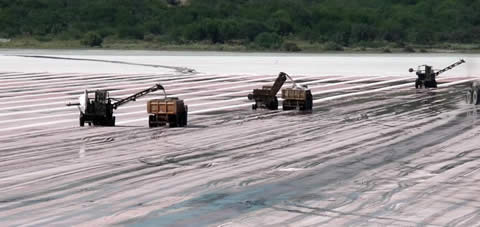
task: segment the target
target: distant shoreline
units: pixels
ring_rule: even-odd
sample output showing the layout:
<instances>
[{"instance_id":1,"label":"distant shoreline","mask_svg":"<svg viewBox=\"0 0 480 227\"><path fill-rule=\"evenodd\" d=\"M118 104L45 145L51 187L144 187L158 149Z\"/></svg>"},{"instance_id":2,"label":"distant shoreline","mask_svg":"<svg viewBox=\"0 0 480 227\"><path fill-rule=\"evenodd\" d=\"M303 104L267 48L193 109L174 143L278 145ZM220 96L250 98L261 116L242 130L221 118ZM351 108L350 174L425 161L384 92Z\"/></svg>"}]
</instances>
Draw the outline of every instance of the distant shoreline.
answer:
<instances>
[{"instance_id":1,"label":"distant shoreline","mask_svg":"<svg viewBox=\"0 0 480 227\"><path fill-rule=\"evenodd\" d=\"M66 50L70 49L79 50L135 50L140 51L144 50L149 51L207 51L230 52L243 52L248 53L252 52L279 53L335 53L357 54L367 53L378 54L421 53L470 53L475 54L480 53L480 44L448 44L450 43L427 45L418 45L414 44L401 47L395 46L390 43L382 45L381 44L374 47L363 47L359 46L349 47L338 46L332 47L320 43L292 42L300 48L296 51L288 51L284 49L267 49L253 48L246 45L232 44L219 44L199 43L177 44L168 44L151 41L137 40L121 40L107 41L100 47L88 47L81 44L80 40L57 40L41 41L34 39L23 39L16 39L0 42L0 49L29 49Z\"/></svg>"}]
</instances>

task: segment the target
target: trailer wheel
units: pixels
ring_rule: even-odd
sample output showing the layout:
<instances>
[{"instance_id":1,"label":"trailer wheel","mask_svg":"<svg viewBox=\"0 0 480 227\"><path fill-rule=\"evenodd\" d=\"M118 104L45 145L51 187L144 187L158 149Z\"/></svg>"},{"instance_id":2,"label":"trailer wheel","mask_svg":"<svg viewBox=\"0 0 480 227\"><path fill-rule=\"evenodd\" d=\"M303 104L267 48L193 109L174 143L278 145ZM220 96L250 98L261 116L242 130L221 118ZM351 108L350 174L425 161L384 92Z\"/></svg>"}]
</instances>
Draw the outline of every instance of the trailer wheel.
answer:
<instances>
[{"instance_id":1,"label":"trailer wheel","mask_svg":"<svg viewBox=\"0 0 480 227\"><path fill-rule=\"evenodd\" d=\"M480 97L478 97L479 95L479 89L477 88L475 88L472 95L472 102L475 106L476 105L480 104L480 99L479 99Z\"/></svg>"},{"instance_id":2,"label":"trailer wheel","mask_svg":"<svg viewBox=\"0 0 480 227\"><path fill-rule=\"evenodd\" d=\"M469 91L468 89L465 95L465 100L467 104L471 104L473 103L472 99L473 93L472 95L472 90L469 89Z\"/></svg>"},{"instance_id":3,"label":"trailer wheel","mask_svg":"<svg viewBox=\"0 0 480 227\"><path fill-rule=\"evenodd\" d=\"M79 123L80 127L84 127L85 121L83 114L81 114L79 118Z\"/></svg>"}]
</instances>

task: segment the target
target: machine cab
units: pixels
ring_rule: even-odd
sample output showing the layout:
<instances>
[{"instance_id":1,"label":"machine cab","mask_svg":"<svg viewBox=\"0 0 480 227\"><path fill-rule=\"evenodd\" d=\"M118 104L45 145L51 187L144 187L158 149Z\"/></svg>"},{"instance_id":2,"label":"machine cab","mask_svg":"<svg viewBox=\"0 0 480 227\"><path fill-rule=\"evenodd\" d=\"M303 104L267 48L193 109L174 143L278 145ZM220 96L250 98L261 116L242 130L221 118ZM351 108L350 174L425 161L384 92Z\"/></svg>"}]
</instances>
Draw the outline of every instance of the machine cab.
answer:
<instances>
[{"instance_id":1,"label":"machine cab","mask_svg":"<svg viewBox=\"0 0 480 227\"><path fill-rule=\"evenodd\" d=\"M418 77L418 79L423 81L426 80L431 80L434 78L431 78L433 74L432 66L426 65L421 65L417 67L416 74ZM416 71L411 68L409 71L411 72Z\"/></svg>"}]
</instances>

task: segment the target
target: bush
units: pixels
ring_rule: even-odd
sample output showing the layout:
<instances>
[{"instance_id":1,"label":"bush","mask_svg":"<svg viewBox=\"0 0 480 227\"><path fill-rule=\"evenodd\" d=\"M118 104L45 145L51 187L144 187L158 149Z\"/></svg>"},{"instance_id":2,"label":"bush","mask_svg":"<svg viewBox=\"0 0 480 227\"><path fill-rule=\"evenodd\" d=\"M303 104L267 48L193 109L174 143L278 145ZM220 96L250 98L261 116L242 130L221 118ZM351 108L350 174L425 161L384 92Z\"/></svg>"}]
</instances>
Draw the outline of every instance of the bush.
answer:
<instances>
[{"instance_id":1,"label":"bush","mask_svg":"<svg viewBox=\"0 0 480 227\"><path fill-rule=\"evenodd\" d=\"M145 34L143 40L145 41L149 41L150 42L155 40L155 35L151 34Z\"/></svg>"},{"instance_id":2,"label":"bush","mask_svg":"<svg viewBox=\"0 0 480 227\"><path fill-rule=\"evenodd\" d=\"M343 51L343 47L338 44L334 42L328 42L324 44L324 50L329 51Z\"/></svg>"},{"instance_id":3,"label":"bush","mask_svg":"<svg viewBox=\"0 0 480 227\"><path fill-rule=\"evenodd\" d=\"M143 40L144 36L144 33L142 28L138 26L137 27L131 26L121 26L118 30L118 36L121 38L126 39L130 39Z\"/></svg>"},{"instance_id":4,"label":"bush","mask_svg":"<svg viewBox=\"0 0 480 227\"><path fill-rule=\"evenodd\" d=\"M98 33L94 32L88 32L81 41L82 44L88 46L93 47L97 46L101 46L103 42L103 39Z\"/></svg>"},{"instance_id":5,"label":"bush","mask_svg":"<svg viewBox=\"0 0 480 227\"><path fill-rule=\"evenodd\" d=\"M283 48L285 51L292 52L298 52L302 50L298 47L298 45L297 44L289 42L285 42L287 43L284 43Z\"/></svg>"},{"instance_id":6,"label":"bush","mask_svg":"<svg viewBox=\"0 0 480 227\"><path fill-rule=\"evenodd\" d=\"M415 51L415 49L414 48L410 46L406 46L403 50L405 51L403 52L414 53Z\"/></svg>"},{"instance_id":7,"label":"bush","mask_svg":"<svg viewBox=\"0 0 480 227\"><path fill-rule=\"evenodd\" d=\"M283 42L282 38L278 35L274 33L270 33L264 32L260 34L255 38L255 43L260 47L268 49L277 49L281 46Z\"/></svg>"},{"instance_id":8,"label":"bush","mask_svg":"<svg viewBox=\"0 0 480 227\"><path fill-rule=\"evenodd\" d=\"M52 41L52 38L48 36L35 36L35 39L38 41L43 42L47 42Z\"/></svg>"}]
</instances>

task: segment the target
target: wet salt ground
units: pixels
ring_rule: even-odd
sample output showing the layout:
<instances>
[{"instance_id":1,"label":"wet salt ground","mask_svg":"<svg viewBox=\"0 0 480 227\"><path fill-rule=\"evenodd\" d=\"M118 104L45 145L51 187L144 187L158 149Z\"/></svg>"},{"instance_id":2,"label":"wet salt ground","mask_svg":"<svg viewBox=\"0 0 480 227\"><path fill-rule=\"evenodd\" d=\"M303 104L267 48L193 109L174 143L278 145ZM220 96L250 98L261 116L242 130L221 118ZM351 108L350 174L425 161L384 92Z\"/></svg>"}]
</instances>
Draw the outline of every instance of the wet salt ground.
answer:
<instances>
[{"instance_id":1,"label":"wet salt ground","mask_svg":"<svg viewBox=\"0 0 480 227\"><path fill-rule=\"evenodd\" d=\"M416 91L411 80L402 77L368 78L337 78L325 75L307 75L301 80L310 81L316 104L312 114L276 111L251 111L246 95L256 82L273 81L275 75L250 75L234 80L239 75L221 74L184 75L156 74L155 79L138 75L103 75L95 82L98 87L109 87L109 81L124 80L125 84L118 84L118 95L128 95L155 82L172 81L168 88L184 99L194 99L186 103L192 106L187 128L146 128L145 100L160 95L155 94L121 108L116 113L119 127L78 127L78 110L62 106L82 91L52 90L53 83L24 81L33 90L27 91L14 86L0 91L9 98L0 98L0 144L0 218L2 225L70 225L193 226L262 226L267 225L324 226L474 226L479 224L479 202L476 198L480 167L477 156L479 135L477 108L463 104L463 92L470 78L451 76L444 78L440 89L432 91ZM56 82L67 88L89 80L72 80L72 75L61 75ZM199 75L205 77L202 84L192 84ZM24 113L9 115L10 108L16 108ZM0 79L12 81L13 76L3 73ZM210 86L206 92L192 86ZM48 101L40 95L51 91Z\"/></svg>"}]
</instances>

